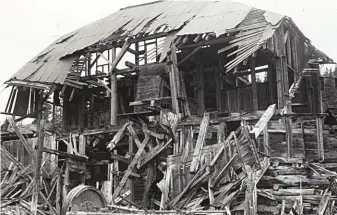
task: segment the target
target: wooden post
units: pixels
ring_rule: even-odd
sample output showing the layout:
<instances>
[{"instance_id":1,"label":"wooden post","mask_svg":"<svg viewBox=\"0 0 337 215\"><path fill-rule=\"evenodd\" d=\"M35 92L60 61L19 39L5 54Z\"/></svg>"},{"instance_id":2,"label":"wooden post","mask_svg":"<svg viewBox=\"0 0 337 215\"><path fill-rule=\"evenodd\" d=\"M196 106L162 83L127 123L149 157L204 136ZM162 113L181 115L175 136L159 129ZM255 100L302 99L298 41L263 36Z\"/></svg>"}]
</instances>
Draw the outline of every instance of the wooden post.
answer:
<instances>
[{"instance_id":1,"label":"wooden post","mask_svg":"<svg viewBox=\"0 0 337 215\"><path fill-rule=\"evenodd\" d=\"M85 96L84 92L81 92L79 95L79 112L78 110L79 117L78 115L79 119L79 127L82 131L85 127L85 123L84 116L86 103L85 105Z\"/></svg>"},{"instance_id":2,"label":"wooden post","mask_svg":"<svg viewBox=\"0 0 337 215\"><path fill-rule=\"evenodd\" d=\"M221 122L219 125L217 135L217 143L220 144L224 144L224 142L226 138L225 137L225 130L226 124L225 122ZM224 156L226 160L227 163L229 160L228 154L227 152L227 148L228 147L224 146Z\"/></svg>"},{"instance_id":3,"label":"wooden post","mask_svg":"<svg viewBox=\"0 0 337 215\"><path fill-rule=\"evenodd\" d=\"M194 151L192 162L190 166L190 172L193 173L197 171L199 166L203 147L204 146L204 142L209 124L210 116L210 114L209 113L205 113L202 121L200 127L200 129L198 137Z\"/></svg>"},{"instance_id":4,"label":"wooden post","mask_svg":"<svg viewBox=\"0 0 337 215\"><path fill-rule=\"evenodd\" d=\"M56 118L55 120L56 115L56 111L55 98L53 99L52 110L52 131L55 132L55 126Z\"/></svg>"},{"instance_id":5,"label":"wooden post","mask_svg":"<svg viewBox=\"0 0 337 215\"><path fill-rule=\"evenodd\" d=\"M323 125L322 118L316 118L316 131L317 139L318 151L318 155L319 161L324 161L324 151L323 134Z\"/></svg>"},{"instance_id":6,"label":"wooden post","mask_svg":"<svg viewBox=\"0 0 337 215\"><path fill-rule=\"evenodd\" d=\"M268 70L267 74L268 82L269 96L269 100L270 104L274 104L275 102L274 93L273 76L273 65L274 64L270 63L268 65Z\"/></svg>"},{"instance_id":7,"label":"wooden post","mask_svg":"<svg viewBox=\"0 0 337 215\"><path fill-rule=\"evenodd\" d=\"M179 108L178 95L178 91L180 91L180 88L177 87L180 85L177 85L177 80L179 80L179 74L177 70L176 64L174 66L174 61L176 62L176 58L175 61L172 53L174 52L175 54L175 46L173 46L172 45L171 50L167 56L168 64L169 69L168 70L170 82L171 93L172 105L172 109L174 113L178 114L180 113Z\"/></svg>"},{"instance_id":8,"label":"wooden post","mask_svg":"<svg viewBox=\"0 0 337 215\"><path fill-rule=\"evenodd\" d=\"M62 192L63 196L63 200L65 199L68 193L68 188L70 184L69 171L69 158L66 158L64 162L65 162L65 172L63 182L63 188Z\"/></svg>"},{"instance_id":9,"label":"wooden post","mask_svg":"<svg viewBox=\"0 0 337 215\"><path fill-rule=\"evenodd\" d=\"M45 123L42 109L43 105L43 91L42 91L40 92L39 93L38 106L38 110L42 110L38 112L37 128L38 136L38 138L37 153L35 165L35 177L34 179L35 183L34 190L32 198L32 204L31 206L32 214L36 215L37 213L38 196L39 196L40 189L39 189L41 173L42 155L42 150L44 142Z\"/></svg>"},{"instance_id":10,"label":"wooden post","mask_svg":"<svg viewBox=\"0 0 337 215\"><path fill-rule=\"evenodd\" d=\"M113 182L114 186L114 190L116 190L118 186L119 181L118 179L119 173L118 175L119 169L119 165L118 160L114 160L113 163L113 171L115 174L113 178L114 178L114 184ZM114 154L117 154L117 150L114 150Z\"/></svg>"},{"instance_id":11,"label":"wooden post","mask_svg":"<svg viewBox=\"0 0 337 215\"><path fill-rule=\"evenodd\" d=\"M305 160L306 158L306 146L305 135L304 124L302 116L300 119L301 129L301 136L303 139L303 156Z\"/></svg>"},{"instance_id":12,"label":"wooden post","mask_svg":"<svg viewBox=\"0 0 337 215\"><path fill-rule=\"evenodd\" d=\"M114 172L113 165L115 164L111 163L109 164L108 165L108 175L107 179L108 179L106 183L107 187L105 188L107 189L106 193L108 194L107 199L108 204L112 204L113 203L112 199L112 195L114 191L114 185L113 187L114 181Z\"/></svg>"},{"instance_id":13,"label":"wooden post","mask_svg":"<svg viewBox=\"0 0 337 215\"><path fill-rule=\"evenodd\" d=\"M268 128L268 124L267 124L264 129L263 132L264 141L263 142L263 150L266 155L267 155L271 154L269 152L269 137Z\"/></svg>"},{"instance_id":14,"label":"wooden post","mask_svg":"<svg viewBox=\"0 0 337 215\"><path fill-rule=\"evenodd\" d=\"M222 111L222 101L223 99L221 95L222 94L221 91L221 83L223 80L221 79L220 68L217 67L215 70L215 77L216 93L216 97L217 111L221 113Z\"/></svg>"},{"instance_id":15,"label":"wooden post","mask_svg":"<svg viewBox=\"0 0 337 215\"><path fill-rule=\"evenodd\" d=\"M113 71L110 78L112 79L110 81L111 85L110 90L111 88L110 99L111 108L110 113L111 113L110 118L110 124L113 125L117 125L117 121L118 105L117 85L117 80L116 75ZM116 49L114 48L112 48L112 53L111 57L112 61L114 61L116 57Z\"/></svg>"},{"instance_id":16,"label":"wooden post","mask_svg":"<svg viewBox=\"0 0 337 215\"><path fill-rule=\"evenodd\" d=\"M129 179L128 180L128 185L131 192L130 196L129 197L131 201L134 201L134 197L133 180ZM131 135L130 134L128 139L129 143L129 152L132 153L134 152L134 143L133 139Z\"/></svg>"},{"instance_id":17,"label":"wooden post","mask_svg":"<svg viewBox=\"0 0 337 215\"><path fill-rule=\"evenodd\" d=\"M172 67L172 71L174 76L177 92L177 97L180 98L182 97L181 91L180 74L179 70L177 64L178 66L176 50L176 46L174 45L172 45L171 48L171 53Z\"/></svg>"},{"instance_id":18,"label":"wooden post","mask_svg":"<svg viewBox=\"0 0 337 215\"><path fill-rule=\"evenodd\" d=\"M197 66L197 87L198 103L198 113L201 117L204 114L205 108L204 88L204 78L203 65L201 64Z\"/></svg>"},{"instance_id":19,"label":"wooden post","mask_svg":"<svg viewBox=\"0 0 337 215\"><path fill-rule=\"evenodd\" d=\"M257 198L256 181L256 175L254 169L250 168L250 166L246 166L247 172L247 185L245 199L246 197L245 202L246 202L244 214L247 215L256 215L257 213Z\"/></svg>"},{"instance_id":20,"label":"wooden post","mask_svg":"<svg viewBox=\"0 0 337 215\"><path fill-rule=\"evenodd\" d=\"M284 106L284 99L283 84L283 80L282 63L282 58L278 58L275 63L276 67L276 75L277 87L278 109L282 109Z\"/></svg>"},{"instance_id":21,"label":"wooden post","mask_svg":"<svg viewBox=\"0 0 337 215\"><path fill-rule=\"evenodd\" d=\"M287 151L288 159L293 158L293 149L292 134L292 130L291 123L292 125L291 121L293 121L288 117L286 117L285 123L286 131L287 147Z\"/></svg>"},{"instance_id":22,"label":"wooden post","mask_svg":"<svg viewBox=\"0 0 337 215\"><path fill-rule=\"evenodd\" d=\"M254 112L258 111L258 106L257 89L256 81L255 64L255 57L251 57L250 61L251 77L252 89L253 105L253 110Z\"/></svg>"},{"instance_id":23,"label":"wooden post","mask_svg":"<svg viewBox=\"0 0 337 215\"><path fill-rule=\"evenodd\" d=\"M56 209L57 211L61 211L61 205L62 201L61 203L62 195L62 178L60 174L60 177L57 178L56 193ZM60 170L62 173L62 168Z\"/></svg>"}]
</instances>

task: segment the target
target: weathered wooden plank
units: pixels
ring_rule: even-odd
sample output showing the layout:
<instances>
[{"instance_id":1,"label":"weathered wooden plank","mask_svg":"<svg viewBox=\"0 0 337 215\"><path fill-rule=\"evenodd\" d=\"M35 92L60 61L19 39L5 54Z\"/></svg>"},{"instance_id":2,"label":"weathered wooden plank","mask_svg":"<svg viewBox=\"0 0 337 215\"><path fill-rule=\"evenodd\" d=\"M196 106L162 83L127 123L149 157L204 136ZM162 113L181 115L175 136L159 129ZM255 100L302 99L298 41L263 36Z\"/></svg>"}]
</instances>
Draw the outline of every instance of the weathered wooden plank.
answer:
<instances>
[{"instance_id":1,"label":"weathered wooden plank","mask_svg":"<svg viewBox=\"0 0 337 215\"><path fill-rule=\"evenodd\" d=\"M124 44L117 57L116 56L116 49L112 47L111 58L113 61L110 68L109 72L110 78L110 124L113 125L117 125L118 104L117 84L117 77L115 73L113 72L116 67L118 63L124 55L127 49L130 45L127 38L124 43Z\"/></svg>"},{"instance_id":2,"label":"weathered wooden plank","mask_svg":"<svg viewBox=\"0 0 337 215\"><path fill-rule=\"evenodd\" d=\"M118 143L124 136L125 129L130 125L130 122L128 122L124 124L119 131L118 131L110 142L107 146L107 148L111 149L110 150L114 149L114 148Z\"/></svg>"},{"instance_id":3,"label":"weathered wooden plank","mask_svg":"<svg viewBox=\"0 0 337 215\"><path fill-rule=\"evenodd\" d=\"M237 162L237 159L238 155L234 155L225 166L219 173L216 177L211 184L211 188L214 188L220 181L223 177L227 170L228 171L229 169L236 160Z\"/></svg>"},{"instance_id":4,"label":"weathered wooden plank","mask_svg":"<svg viewBox=\"0 0 337 215\"><path fill-rule=\"evenodd\" d=\"M280 189L276 190L270 189L258 189L258 191L264 192L274 196L292 196L309 195L314 195L315 193L315 189L305 188L300 189L294 188L289 188L285 189Z\"/></svg>"},{"instance_id":5,"label":"weathered wooden plank","mask_svg":"<svg viewBox=\"0 0 337 215\"><path fill-rule=\"evenodd\" d=\"M264 113L259 120L255 125L254 127L250 132L250 134L254 134L255 139L257 139L260 134L264 129L268 123L270 119L271 119L275 112L275 109L276 105L274 104L272 105L270 105L266 111Z\"/></svg>"},{"instance_id":6,"label":"weathered wooden plank","mask_svg":"<svg viewBox=\"0 0 337 215\"><path fill-rule=\"evenodd\" d=\"M256 81L255 64L255 57L251 57L250 60L251 77L252 89L253 105L253 111L258 111L258 103L257 88Z\"/></svg>"},{"instance_id":7,"label":"weathered wooden plank","mask_svg":"<svg viewBox=\"0 0 337 215\"><path fill-rule=\"evenodd\" d=\"M68 157L69 158L80 161L86 161L87 159L87 157L76 155L74 155L69 153L56 150L44 148L42 148L42 151L47 153L54 154L60 156Z\"/></svg>"},{"instance_id":8,"label":"weathered wooden plank","mask_svg":"<svg viewBox=\"0 0 337 215\"><path fill-rule=\"evenodd\" d=\"M190 181L185 187L183 191L176 197L171 201L171 205L174 205L178 203L186 193L191 188L194 183L195 185L195 181L199 179L199 178L202 177L203 172L204 174L204 170L205 170L207 165L204 164L198 171Z\"/></svg>"},{"instance_id":9,"label":"weathered wooden plank","mask_svg":"<svg viewBox=\"0 0 337 215\"><path fill-rule=\"evenodd\" d=\"M160 207L161 210L166 209L166 203L168 199L169 195L170 183L172 175L172 166L169 166L166 171L165 174L164 178L160 181L157 185L160 189L162 192L161 198Z\"/></svg>"},{"instance_id":10,"label":"weathered wooden plank","mask_svg":"<svg viewBox=\"0 0 337 215\"><path fill-rule=\"evenodd\" d=\"M133 127L132 126L133 123L130 123L130 124L127 128L130 134L133 138L133 139L136 144L138 148L140 148L142 144L137 135Z\"/></svg>"},{"instance_id":11,"label":"weathered wooden plank","mask_svg":"<svg viewBox=\"0 0 337 215\"><path fill-rule=\"evenodd\" d=\"M137 168L139 169L143 166L150 162L151 160L157 156L170 144L171 144L172 140L173 139L170 139L164 144L158 146L152 149L151 151L141 158L140 157L140 162L138 164Z\"/></svg>"},{"instance_id":12,"label":"weathered wooden plank","mask_svg":"<svg viewBox=\"0 0 337 215\"><path fill-rule=\"evenodd\" d=\"M28 144L25 138L21 133L19 129L15 123L12 117L8 117L8 120L10 124L14 129L15 132L19 138L21 142L27 151L29 155L32 159L33 163L35 162L34 158L35 158L34 152L32 147L29 145Z\"/></svg>"},{"instance_id":13,"label":"weathered wooden plank","mask_svg":"<svg viewBox=\"0 0 337 215\"><path fill-rule=\"evenodd\" d=\"M287 117L285 121L286 132L287 146L287 152L288 158L292 158L293 156L293 147L294 149L292 137L293 136L292 133L292 126L291 128L292 121L291 119ZM288 109L288 106L286 106L284 107Z\"/></svg>"},{"instance_id":14,"label":"weathered wooden plank","mask_svg":"<svg viewBox=\"0 0 337 215\"><path fill-rule=\"evenodd\" d=\"M184 165L187 161L190 150L191 147L194 147L192 146L193 144L193 128L191 125L191 127L187 129L187 136L185 146L182 154L181 161Z\"/></svg>"},{"instance_id":15,"label":"weathered wooden plank","mask_svg":"<svg viewBox=\"0 0 337 215\"><path fill-rule=\"evenodd\" d=\"M247 175L247 180L246 178L247 184L245 199L245 214L248 215L253 215L257 214L257 194L256 185L255 170L254 170L248 166L245 168L248 170Z\"/></svg>"},{"instance_id":16,"label":"weathered wooden plank","mask_svg":"<svg viewBox=\"0 0 337 215\"><path fill-rule=\"evenodd\" d=\"M38 148L35 166L35 178L34 176L35 181L31 207L32 213L35 215L37 214L37 208L39 192L40 180L41 171L42 157L42 150L44 142L45 125L45 121L42 115L42 113L39 113L37 125L38 137ZM41 103L40 103L39 105L40 109L43 104ZM39 98L42 98L42 94L41 92L41 97Z\"/></svg>"},{"instance_id":17,"label":"weathered wooden plank","mask_svg":"<svg viewBox=\"0 0 337 215\"><path fill-rule=\"evenodd\" d=\"M300 183L302 183L302 186L311 185L328 185L329 183L327 177L319 176L313 176L309 178L303 175L280 175L275 177L269 176L264 176L261 178L260 185L263 186L267 185L269 186L273 186L274 184L278 184L282 186L293 187L300 186Z\"/></svg>"},{"instance_id":18,"label":"weathered wooden plank","mask_svg":"<svg viewBox=\"0 0 337 215\"><path fill-rule=\"evenodd\" d=\"M322 130L323 132L323 122L322 118L316 118L316 131L317 139L318 153L318 157L320 161L323 161L324 159L324 148L323 135Z\"/></svg>"},{"instance_id":19,"label":"weathered wooden plank","mask_svg":"<svg viewBox=\"0 0 337 215\"><path fill-rule=\"evenodd\" d=\"M318 207L317 211L317 215L324 215L326 209L328 204L331 197L332 192L327 188L324 193Z\"/></svg>"},{"instance_id":20,"label":"weathered wooden plank","mask_svg":"<svg viewBox=\"0 0 337 215\"><path fill-rule=\"evenodd\" d=\"M207 130L209 125L210 115L209 113L205 113L203 119L201 123L198 137L194 151L192 162L190 168L190 172L192 172L192 173L197 171L200 161L201 154L205 139Z\"/></svg>"},{"instance_id":21,"label":"weathered wooden plank","mask_svg":"<svg viewBox=\"0 0 337 215\"><path fill-rule=\"evenodd\" d=\"M146 135L143 141L139 147L137 152L127 170L123 176L123 177L119 183L119 184L114 193L112 198L114 199L118 197L124 186L129 176L131 175L132 171L132 170L138 162L140 158L141 154L142 154L145 147L150 139L148 135ZM134 136L133 139L135 139Z\"/></svg>"},{"instance_id":22,"label":"weathered wooden plank","mask_svg":"<svg viewBox=\"0 0 337 215\"><path fill-rule=\"evenodd\" d=\"M169 76L171 90L172 106L173 112L177 114L180 113L178 99L180 91L179 74L178 68L177 67L176 48L175 46L171 46L171 49L170 54L167 55L167 62L171 64L167 66ZM169 66L170 69L168 69Z\"/></svg>"}]
</instances>

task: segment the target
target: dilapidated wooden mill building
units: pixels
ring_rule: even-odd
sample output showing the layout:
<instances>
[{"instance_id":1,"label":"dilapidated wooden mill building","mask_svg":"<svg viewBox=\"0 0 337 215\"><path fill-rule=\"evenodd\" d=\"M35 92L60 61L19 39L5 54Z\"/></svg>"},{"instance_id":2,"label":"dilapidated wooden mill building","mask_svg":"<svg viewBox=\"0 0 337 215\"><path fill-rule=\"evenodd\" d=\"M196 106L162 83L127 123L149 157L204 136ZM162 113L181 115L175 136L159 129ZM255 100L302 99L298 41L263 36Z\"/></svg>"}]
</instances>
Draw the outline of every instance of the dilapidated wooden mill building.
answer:
<instances>
[{"instance_id":1,"label":"dilapidated wooden mill building","mask_svg":"<svg viewBox=\"0 0 337 215\"><path fill-rule=\"evenodd\" d=\"M169 214L184 213L213 214L332 214L336 212L335 202L337 198L337 143L323 128L324 121L319 64L333 62L330 58L314 47L289 17L229 1L157 1L151 3L124 8L111 15L61 37L26 64L5 83L13 88L4 114L13 115L8 119L19 139L6 141L1 144L2 170L1 190L2 208L17 205L24 210L39 214L114 214L121 213L144 214L148 213ZM49 131L51 135L45 133L45 105L62 108L63 126L62 132ZM27 138L21 134L16 123L28 117L36 118L37 128L35 138Z\"/></svg>"}]
</instances>

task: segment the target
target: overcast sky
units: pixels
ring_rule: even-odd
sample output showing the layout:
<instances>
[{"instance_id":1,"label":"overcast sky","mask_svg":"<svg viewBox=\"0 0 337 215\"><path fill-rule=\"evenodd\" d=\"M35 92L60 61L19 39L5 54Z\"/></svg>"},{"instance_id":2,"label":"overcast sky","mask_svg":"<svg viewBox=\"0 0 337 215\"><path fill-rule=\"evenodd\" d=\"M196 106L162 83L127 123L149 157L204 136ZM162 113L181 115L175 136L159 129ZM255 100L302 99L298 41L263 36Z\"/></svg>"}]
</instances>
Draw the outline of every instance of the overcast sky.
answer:
<instances>
[{"instance_id":1,"label":"overcast sky","mask_svg":"<svg viewBox=\"0 0 337 215\"><path fill-rule=\"evenodd\" d=\"M0 58L1 72L0 81L1 85L5 81L21 67L56 39L64 34L104 17L124 7L152 1L140 0L96 0L92 1L86 0L0 0ZM314 45L336 61L337 59L337 0L322 0L318 1L314 0L235 0L235 1L282 14L292 17L294 21L307 37L311 40ZM6 92L0 95L0 110L3 111L6 100Z\"/></svg>"}]
</instances>

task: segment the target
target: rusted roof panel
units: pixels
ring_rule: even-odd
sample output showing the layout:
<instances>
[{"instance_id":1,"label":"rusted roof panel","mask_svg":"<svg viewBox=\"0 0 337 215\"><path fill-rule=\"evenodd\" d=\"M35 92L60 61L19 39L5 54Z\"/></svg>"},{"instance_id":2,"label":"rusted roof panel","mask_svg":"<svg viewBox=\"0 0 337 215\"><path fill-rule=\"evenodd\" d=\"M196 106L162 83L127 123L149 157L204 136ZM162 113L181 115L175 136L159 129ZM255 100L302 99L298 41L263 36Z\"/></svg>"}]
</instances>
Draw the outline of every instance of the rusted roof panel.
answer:
<instances>
[{"instance_id":1,"label":"rusted roof panel","mask_svg":"<svg viewBox=\"0 0 337 215\"><path fill-rule=\"evenodd\" d=\"M71 55L98 42L106 40L112 41L121 39L129 36L133 37L161 33L167 33L175 30L179 31L177 35L198 34L214 32L218 36L226 32L226 30L235 28L244 20L252 9L252 7L229 1L158 1L151 3L125 8L115 13L63 36L58 39L29 62L16 73L12 78L20 80L47 83L58 83L62 84L71 68L72 62L75 58ZM261 14L258 19L265 19ZM256 10L260 13L264 11Z\"/></svg>"}]
</instances>

